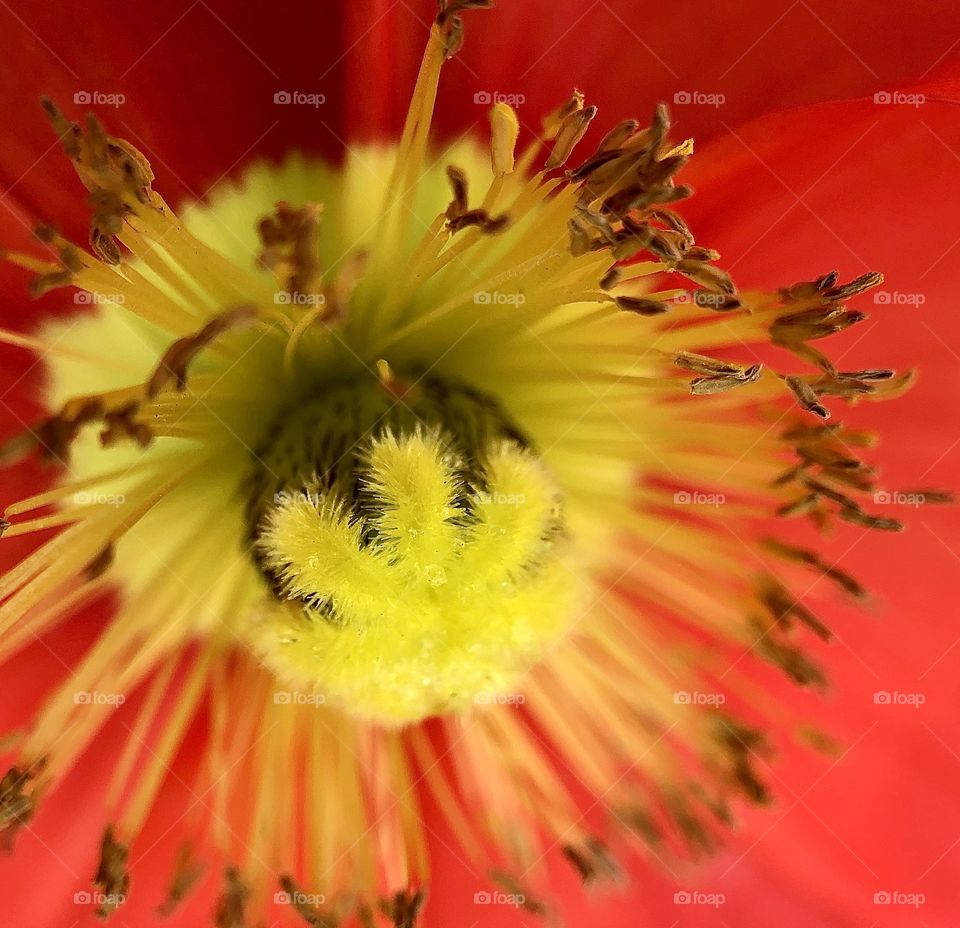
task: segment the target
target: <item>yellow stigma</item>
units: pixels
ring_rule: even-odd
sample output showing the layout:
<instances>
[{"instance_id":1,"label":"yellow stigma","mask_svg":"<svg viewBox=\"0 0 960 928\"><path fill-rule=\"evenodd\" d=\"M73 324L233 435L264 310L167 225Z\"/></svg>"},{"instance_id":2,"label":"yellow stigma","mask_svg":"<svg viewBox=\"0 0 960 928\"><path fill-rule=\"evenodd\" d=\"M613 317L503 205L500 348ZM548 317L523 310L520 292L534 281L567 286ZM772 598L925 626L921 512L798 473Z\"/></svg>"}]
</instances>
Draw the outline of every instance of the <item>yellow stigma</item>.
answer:
<instances>
[{"instance_id":1,"label":"yellow stigma","mask_svg":"<svg viewBox=\"0 0 960 928\"><path fill-rule=\"evenodd\" d=\"M260 499L254 503L256 549L264 571L282 601L268 609L253 638L266 664L290 687L314 690L349 713L393 725L490 701L516 687L517 680L569 626L575 577L563 560L559 487L535 454L489 400L430 381L401 403L376 385L348 387L285 418L261 453Z\"/></svg>"}]
</instances>

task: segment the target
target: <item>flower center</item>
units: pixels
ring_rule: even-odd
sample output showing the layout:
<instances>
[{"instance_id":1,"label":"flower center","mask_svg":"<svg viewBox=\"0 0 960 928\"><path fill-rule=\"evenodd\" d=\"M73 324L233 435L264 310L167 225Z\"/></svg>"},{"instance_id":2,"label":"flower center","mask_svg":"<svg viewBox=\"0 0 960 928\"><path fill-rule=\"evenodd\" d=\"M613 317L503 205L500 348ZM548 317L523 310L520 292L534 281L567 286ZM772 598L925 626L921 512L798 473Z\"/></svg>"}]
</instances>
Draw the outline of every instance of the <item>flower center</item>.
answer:
<instances>
[{"instance_id":1,"label":"flower center","mask_svg":"<svg viewBox=\"0 0 960 928\"><path fill-rule=\"evenodd\" d=\"M417 384L403 384L385 370L381 380L345 386L280 418L259 451L249 510L255 558L276 598L256 636L256 647L281 681L322 695L356 715L398 725L498 698L566 631L573 608L574 577L562 561L561 497L556 484L525 438L492 399L467 388L425 378Z\"/></svg>"}]
</instances>

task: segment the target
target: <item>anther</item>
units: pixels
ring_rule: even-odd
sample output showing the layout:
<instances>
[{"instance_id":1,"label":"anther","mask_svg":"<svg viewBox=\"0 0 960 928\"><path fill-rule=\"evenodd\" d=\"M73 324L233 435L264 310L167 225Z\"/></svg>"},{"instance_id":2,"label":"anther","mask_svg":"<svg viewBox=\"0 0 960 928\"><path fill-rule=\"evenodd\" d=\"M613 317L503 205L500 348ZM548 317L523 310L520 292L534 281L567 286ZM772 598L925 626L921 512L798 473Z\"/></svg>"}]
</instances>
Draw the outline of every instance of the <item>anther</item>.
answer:
<instances>
[{"instance_id":1,"label":"anther","mask_svg":"<svg viewBox=\"0 0 960 928\"><path fill-rule=\"evenodd\" d=\"M181 393L186 387L188 367L197 355L211 343L226 332L249 327L257 318L256 306L244 305L227 311L216 316L194 334L174 341L165 352L146 386L146 394L149 399L155 399L164 388L172 381Z\"/></svg>"},{"instance_id":2,"label":"anther","mask_svg":"<svg viewBox=\"0 0 960 928\"><path fill-rule=\"evenodd\" d=\"M113 831L113 827L108 825L102 838L99 863L94 879L94 884L101 892L101 900L97 910L98 917L105 918L122 905L129 890L130 878L127 868L128 848L116 840Z\"/></svg>"}]
</instances>

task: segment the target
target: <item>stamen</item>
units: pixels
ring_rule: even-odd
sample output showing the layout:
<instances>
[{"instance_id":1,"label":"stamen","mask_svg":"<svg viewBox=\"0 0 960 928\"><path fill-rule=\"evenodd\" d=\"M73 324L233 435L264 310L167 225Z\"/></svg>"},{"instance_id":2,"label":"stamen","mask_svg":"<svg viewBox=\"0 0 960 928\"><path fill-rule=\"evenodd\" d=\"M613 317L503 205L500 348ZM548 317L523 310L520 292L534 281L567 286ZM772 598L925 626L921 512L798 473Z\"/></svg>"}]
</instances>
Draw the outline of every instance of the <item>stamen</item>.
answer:
<instances>
[{"instance_id":1,"label":"stamen","mask_svg":"<svg viewBox=\"0 0 960 928\"><path fill-rule=\"evenodd\" d=\"M192 851L188 845L184 845L179 851L170 885L165 899L157 909L157 915L161 918L168 918L173 914L199 882L204 872L203 866L194 859Z\"/></svg>"},{"instance_id":2,"label":"stamen","mask_svg":"<svg viewBox=\"0 0 960 928\"><path fill-rule=\"evenodd\" d=\"M256 307L248 305L234 308L214 317L196 333L173 342L164 354L146 386L146 394L149 399L155 399L172 380L177 390L182 391L186 389L188 367L199 353L226 332L248 327L259 317Z\"/></svg>"},{"instance_id":3,"label":"stamen","mask_svg":"<svg viewBox=\"0 0 960 928\"><path fill-rule=\"evenodd\" d=\"M495 177L513 173L515 165L515 148L519 132L519 121L515 111L506 103L498 102L491 108L489 116L491 131L490 147L491 155L491 167Z\"/></svg>"},{"instance_id":4,"label":"stamen","mask_svg":"<svg viewBox=\"0 0 960 928\"><path fill-rule=\"evenodd\" d=\"M5 851L11 851L16 837L20 829L28 825L36 812L37 798L37 779L45 767L45 761L41 760L29 766L15 766L10 768L0 780L0 833L2 833L2 846Z\"/></svg>"},{"instance_id":5,"label":"stamen","mask_svg":"<svg viewBox=\"0 0 960 928\"><path fill-rule=\"evenodd\" d=\"M220 897L215 915L215 922L216 928L247 928L246 909L250 894L249 890L242 879L239 870L235 867L228 867L225 873L224 880L225 885Z\"/></svg>"},{"instance_id":6,"label":"stamen","mask_svg":"<svg viewBox=\"0 0 960 928\"><path fill-rule=\"evenodd\" d=\"M93 884L101 891L100 900L96 913L101 918L105 918L122 905L128 894L130 883L130 877L127 870L128 848L115 840L112 826L107 826L101 844L100 860Z\"/></svg>"},{"instance_id":7,"label":"stamen","mask_svg":"<svg viewBox=\"0 0 960 928\"><path fill-rule=\"evenodd\" d=\"M553 170L565 164L577 143L582 139L598 111L596 106L591 106L584 109L579 109L565 117L558 130L554 145L545 165L547 171Z\"/></svg>"},{"instance_id":8,"label":"stamen","mask_svg":"<svg viewBox=\"0 0 960 928\"><path fill-rule=\"evenodd\" d=\"M277 274L281 278L284 291L293 298L316 293L321 273L318 255L318 246L322 205L312 203L297 209L286 202L278 202L274 215L263 218L259 226L259 234L264 246L258 258L261 265Z\"/></svg>"},{"instance_id":9,"label":"stamen","mask_svg":"<svg viewBox=\"0 0 960 928\"><path fill-rule=\"evenodd\" d=\"M817 391L806 381L795 375L788 375L784 379L800 407L824 420L830 419L830 411L820 403Z\"/></svg>"}]
</instances>

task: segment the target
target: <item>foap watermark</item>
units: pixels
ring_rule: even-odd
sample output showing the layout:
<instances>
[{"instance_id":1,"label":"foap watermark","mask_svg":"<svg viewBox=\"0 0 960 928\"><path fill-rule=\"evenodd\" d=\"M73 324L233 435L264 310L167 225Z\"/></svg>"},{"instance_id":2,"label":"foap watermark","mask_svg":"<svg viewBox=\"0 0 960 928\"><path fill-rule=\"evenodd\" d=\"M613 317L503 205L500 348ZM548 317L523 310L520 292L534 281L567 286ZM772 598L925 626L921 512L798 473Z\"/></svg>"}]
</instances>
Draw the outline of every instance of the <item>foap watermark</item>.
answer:
<instances>
[{"instance_id":1,"label":"foap watermark","mask_svg":"<svg viewBox=\"0 0 960 928\"><path fill-rule=\"evenodd\" d=\"M886 705L911 706L916 709L925 704L926 700L926 695L922 693L905 693L898 691L878 691L873 694L873 701L875 705Z\"/></svg>"},{"instance_id":2,"label":"foap watermark","mask_svg":"<svg viewBox=\"0 0 960 928\"><path fill-rule=\"evenodd\" d=\"M325 895L321 894L305 893L298 890L290 891L279 891L274 894L274 903L280 905L290 905L300 907L310 907L317 908L325 905L326 901Z\"/></svg>"},{"instance_id":3,"label":"foap watermark","mask_svg":"<svg viewBox=\"0 0 960 928\"><path fill-rule=\"evenodd\" d=\"M726 899L725 895L721 893L708 893L697 891L677 891L674 895L673 900L675 905L696 905L709 906L717 908L725 903Z\"/></svg>"},{"instance_id":4,"label":"foap watermark","mask_svg":"<svg viewBox=\"0 0 960 928\"><path fill-rule=\"evenodd\" d=\"M925 494L921 492L906 492L881 490L873 493L873 500L876 505L887 505L906 506L918 508L926 504L927 498Z\"/></svg>"},{"instance_id":5,"label":"foap watermark","mask_svg":"<svg viewBox=\"0 0 960 928\"><path fill-rule=\"evenodd\" d=\"M478 291L474 296L474 303L480 305L523 305L526 301L525 294L518 292L486 291Z\"/></svg>"},{"instance_id":6,"label":"foap watermark","mask_svg":"<svg viewBox=\"0 0 960 928\"><path fill-rule=\"evenodd\" d=\"M897 891L879 891L873 894L873 901L875 905L892 905L907 906L917 908L926 903L926 896L922 893L912 893Z\"/></svg>"},{"instance_id":7,"label":"foap watermark","mask_svg":"<svg viewBox=\"0 0 960 928\"><path fill-rule=\"evenodd\" d=\"M273 700L275 705L285 705L308 706L319 707L325 704L325 695L319 693L296 691L275 691L273 695Z\"/></svg>"},{"instance_id":8,"label":"foap watermark","mask_svg":"<svg viewBox=\"0 0 960 928\"><path fill-rule=\"evenodd\" d=\"M705 290L696 290L679 293L674 299L674 304L689 304L698 308L715 310L719 308L726 308L732 299L729 295Z\"/></svg>"},{"instance_id":9,"label":"foap watermark","mask_svg":"<svg viewBox=\"0 0 960 928\"><path fill-rule=\"evenodd\" d=\"M726 696L722 693L711 692L687 691L676 691L673 695L675 704L682 705L693 705L722 706L726 701Z\"/></svg>"},{"instance_id":10,"label":"foap watermark","mask_svg":"<svg viewBox=\"0 0 960 928\"><path fill-rule=\"evenodd\" d=\"M276 305L307 306L322 306L325 302L325 295L320 293L293 291L277 291L274 295L274 301Z\"/></svg>"},{"instance_id":11,"label":"foap watermark","mask_svg":"<svg viewBox=\"0 0 960 928\"><path fill-rule=\"evenodd\" d=\"M873 95L874 103L880 105L895 105L919 107L925 104L926 100L926 96L921 93L908 93L901 91L878 91Z\"/></svg>"},{"instance_id":12,"label":"foap watermark","mask_svg":"<svg viewBox=\"0 0 960 928\"><path fill-rule=\"evenodd\" d=\"M315 108L325 105L326 101L326 96L321 93L309 93L301 91L286 91L284 90L275 92L273 99L274 104L281 105L311 106Z\"/></svg>"},{"instance_id":13,"label":"foap watermark","mask_svg":"<svg viewBox=\"0 0 960 928\"><path fill-rule=\"evenodd\" d=\"M519 507L526 503L526 494L507 494L496 492L492 493L484 491L477 492L477 499L481 504Z\"/></svg>"},{"instance_id":14,"label":"foap watermark","mask_svg":"<svg viewBox=\"0 0 960 928\"><path fill-rule=\"evenodd\" d=\"M281 490L274 493L274 505L282 505L300 502L315 503L314 498L308 493L302 490L293 491L285 490Z\"/></svg>"},{"instance_id":15,"label":"foap watermark","mask_svg":"<svg viewBox=\"0 0 960 928\"><path fill-rule=\"evenodd\" d=\"M76 105L92 105L111 106L118 107L123 105L126 101L126 96L122 93L116 92L92 91L82 90L74 93L73 100Z\"/></svg>"},{"instance_id":16,"label":"foap watermark","mask_svg":"<svg viewBox=\"0 0 960 928\"><path fill-rule=\"evenodd\" d=\"M493 91L481 90L474 94L474 103L478 105L506 104L512 106L520 106L524 104L526 99L525 95L518 93L506 93L498 91Z\"/></svg>"},{"instance_id":17,"label":"foap watermark","mask_svg":"<svg viewBox=\"0 0 960 928\"><path fill-rule=\"evenodd\" d=\"M706 493L698 491L677 491L674 495L673 501L675 505L713 506L718 507L724 505L726 501L725 495L721 493Z\"/></svg>"},{"instance_id":18,"label":"foap watermark","mask_svg":"<svg viewBox=\"0 0 960 928\"><path fill-rule=\"evenodd\" d=\"M875 305L913 306L918 307L924 305L927 299L926 294L918 292L908 292L884 290L879 290L874 292L873 297Z\"/></svg>"},{"instance_id":19,"label":"foap watermark","mask_svg":"<svg viewBox=\"0 0 960 928\"><path fill-rule=\"evenodd\" d=\"M79 891L74 894L73 901L75 905L85 905L83 906L95 905L108 911L118 908L124 904L126 898L124 894L107 894L97 891Z\"/></svg>"},{"instance_id":20,"label":"foap watermark","mask_svg":"<svg viewBox=\"0 0 960 928\"><path fill-rule=\"evenodd\" d=\"M126 498L124 494L109 494L92 491L79 491L73 495L73 501L76 505L85 506L92 505L111 506L115 508L124 505Z\"/></svg>"},{"instance_id":21,"label":"foap watermark","mask_svg":"<svg viewBox=\"0 0 960 928\"><path fill-rule=\"evenodd\" d=\"M696 90L690 91L684 90L675 92L673 99L674 104L679 105L693 105L710 106L717 108L724 105L726 101L726 97L723 93L713 92L705 92Z\"/></svg>"},{"instance_id":22,"label":"foap watermark","mask_svg":"<svg viewBox=\"0 0 960 928\"><path fill-rule=\"evenodd\" d=\"M526 898L523 894L515 893L507 893L500 891L479 891L474 894L473 900L475 905L502 905L519 908L523 907L526 903Z\"/></svg>"},{"instance_id":23,"label":"foap watermark","mask_svg":"<svg viewBox=\"0 0 960 928\"><path fill-rule=\"evenodd\" d=\"M75 305L123 305L125 302L125 295L121 293L111 293L107 294L103 293L80 290L74 292L73 299Z\"/></svg>"},{"instance_id":24,"label":"foap watermark","mask_svg":"<svg viewBox=\"0 0 960 928\"><path fill-rule=\"evenodd\" d=\"M519 693L482 692L475 695L474 702L477 705L521 705L525 703L525 696Z\"/></svg>"},{"instance_id":25,"label":"foap watermark","mask_svg":"<svg viewBox=\"0 0 960 928\"><path fill-rule=\"evenodd\" d=\"M107 706L119 706L124 704L126 700L126 696L122 693L93 691L79 691L74 693L73 700L76 705Z\"/></svg>"}]
</instances>

